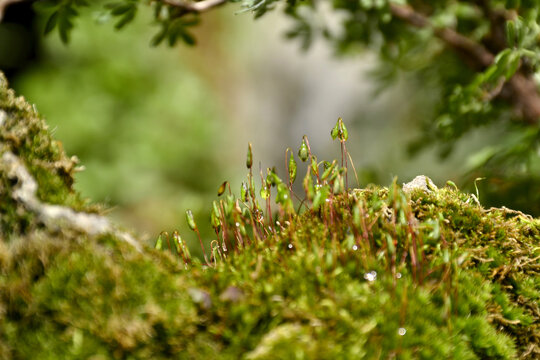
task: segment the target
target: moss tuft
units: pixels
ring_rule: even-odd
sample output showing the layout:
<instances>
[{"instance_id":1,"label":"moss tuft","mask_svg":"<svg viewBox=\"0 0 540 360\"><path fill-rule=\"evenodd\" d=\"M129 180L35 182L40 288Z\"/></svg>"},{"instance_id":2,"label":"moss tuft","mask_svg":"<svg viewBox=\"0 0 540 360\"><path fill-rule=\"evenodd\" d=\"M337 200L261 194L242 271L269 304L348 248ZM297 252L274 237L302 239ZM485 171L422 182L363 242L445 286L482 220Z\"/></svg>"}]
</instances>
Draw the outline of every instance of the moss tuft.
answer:
<instances>
[{"instance_id":1,"label":"moss tuft","mask_svg":"<svg viewBox=\"0 0 540 360\"><path fill-rule=\"evenodd\" d=\"M161 234L155 249L140 250L114 234L93 235L66 226L45 224L12 193L18 185L5 167L0 167L0 359L199 359L387 359L537 359L540 355L540 261L540 220L508 209L483 209L472 195L450 188L404 191L395 181L390 186L348 190L347 163L318 162L304 136L300 153L307 173L302 181L303 197L293 191L292 183L301 169L292 156L288 163L289 178L284 182L270 168L256 191L251 152L247 163L249 174L238 199L230 192L212 205L212 224L217 234L205 260L192 257L179 233ZM33 108L12 93L0 77L1 150L18 155L37 182L39 201L88 211L88 207L72 189L74 162L67 158ZM339 120L336 133L346 160L345 125ZM193 229L198 231L194 218L187 212Z\"/></svg>"},{"instance_id":2,"label":"moss tuft","mask_svg":"<svg viewBox=\"0 0 540 360\"><path fill-rule=\"evenodd\" d=\"M68 158L63 151L61 143L52 139L49 131L45 122L39 115L34 107L27 103L23 97L16 97L14 92L9 88L4 75L0 73L0 153L10 152L18 156L25 164L29 171L39 184L37 194L40 200L47 203L67 205L77 210L92 210L73 189L73 175L76 170L76 157ZM0 237L8 238L13 235L29 233L38 226L37 220L12 198L13 187L17 184L7 176L7 169L2 168L0 174Z\"/></svg>"}]
</instances>

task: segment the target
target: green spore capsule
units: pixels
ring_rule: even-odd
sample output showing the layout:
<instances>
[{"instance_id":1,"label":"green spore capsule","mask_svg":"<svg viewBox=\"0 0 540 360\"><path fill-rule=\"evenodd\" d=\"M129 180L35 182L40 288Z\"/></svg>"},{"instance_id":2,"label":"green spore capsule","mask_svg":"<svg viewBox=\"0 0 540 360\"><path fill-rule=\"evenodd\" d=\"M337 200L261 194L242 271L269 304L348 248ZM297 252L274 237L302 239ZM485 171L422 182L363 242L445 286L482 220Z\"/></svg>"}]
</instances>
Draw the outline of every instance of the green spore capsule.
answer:
<instances>
[{"instance_id":1,"label":"green spore capsule","mask_svg":"<svg viewBox=\"0 0 540 360\"><path fill-rule=\"evenodd\" d=\"M249 169L253 168L252 167L253 161L252 148L252 144L250 143L248 143L248 150L246 162L246 167Z\"/></svg>"},{"instance_id":2,"label":"green spore capsule","mask_svg":"<svg viewBox=\"0 0 540 360\"><path fill-rule=\"evenodd\" d=\"M267 173L266 182L268 186L276 187L281 181L277 175L276 172L275 167L271 169L269 168L267 169Z\"/></svg>"},{"instance_id":3,"label":"green spore capsule","mask_svg":"<svg viewBox=\"0 0 540 360\"><path fill-rule=\"evenodd\" d=\"M250 175L249 193L252 198L256 197L255 196L255 182L253 177L251 176Z\"/></svg>"},{"instance_id":4,"label":"green spore capsule","mask_svg":"<svg viewBox=\"0 0 540 360\"><path fill-rule=\"evenodd\" d=\"M301 145L298 152L298 155L302 162L303 162L307 161L309 154L308 148L304 137Z\"/></svg>"},{"instance_id":5,"label":"green spore capsule","mask_svg":"<svg viewBox=\"0 0 540 360\"><path fill-rule=\"evenodd\" d=\"M341 142L342 141L347 141L348 137L348 131L341 117L339 117L338 120L338 136Z\"/></svg>"},{"instance_id":6,"label":"green spore capsule","mask_svg":"<svg viewBox=\"0 0 540 360\"><path fill-rule=\"evenodd\" d=\"M270 191L268 187L267 186L263 186L260 191L260 194L261 198L265 199L265 200L269 198L270 194Z\"/></svg>"},{"instance_id":7,"label":"green spore capsule","mask_svg":"<svg viewBox=\"0 0 540 360\"><path fill-rule=\"evenodd\" d=\"M317 160L316 156L312 156L311 161L311 169L312 173L318 176L319 173Z\"/></svg>"},{"instance_id":8,"label":"green spore capsule","mask_svg":"<svg viewBox=\"0 0 540 360\"><path fill-rule=\"evenodd\" d=\"M321 177L322 180L326 180L334 171L337 162L334 160L331 164L327 162L324 163L324 169L325 169Z\"/></svg>"},{"instance_id":9,"label":"green spore capsule","mask_svg":"<svg viewBox=\"0 0 540 360\"><path fill-rule=\"evenodd\" d=\"M331 132L331 136L334 141L338 136L339 132L339 119L338 121L332 129Z\"/></svg>"},{"instance_id":10,"label":"green spore capsule","mask_svg":"<svg viewBox=\"0 0 540 360\"><path fill-rule=\"evenodd\" d=\"M226 187L228 183L227 181L224 181L220 186L218 190L218 191L217 195L220 196L225 192L226 188Z\"/></svg>"},{"instance_id":11,"label":"green spore capsule","mask_svg":"<svg viewBox=\"0 0 540 360\"><path fill-rule=\"evenodd\" d=\"M186 213L186 218L188 225L190 228L190 229L194 231L197 230L197 227L191 210L187 210Z\"/></svg>"},{"instance_id":12,"label":"green spore capsule","mask_svg":"<svg viewBox=\"0 0 540 360\"><path fill-rule=\"evenodd\" d=\"M307 199L311 201L313 199L314 195L314 191L313 180L310 173L308 171L303 181L303 185L306 195Z\"/></svg>"},{"instance_id":13,"label":"green spore capsule","mask_svg":"<svg viewBox=\"0 0 540 360\"><path fill-rule=\"evenodd\" d=\"M294 183L295 180L297 175L297 165L293 155L292 152L291 153L288 166L289 174L289 179L291 184Z\"/></svg>"},{"instance_id":14,"label":"green spore capsule","mask_svg":"<svg viewBox=\"0 0 540 360\"><path fill-rule=\"evenodd\" d=\"M220 218L220 212L216 201L214 201L213 204L211 215L211 221L212 225L215 230L219 230L221 225Z\"/></svg>"},{"instance_id":15,"label":"green spore capsule","mask_svg":"<svg viewBox=\"0 0 540 360\"><path fill-rule=\"evenodd\" d=\"M241 187L241 199L243 202L247 202L248 189L247 186L246 182L242 182Z\"/></svg>"},{"instance_id":16,"label":"green spore capsule","mask_svg":"<svg viewBox=\"0 0 540 360\"><path fill-rule=\"evenodd\" d=\"M155 246L155 249L160 250L162 250L163 246L163 242L162 235L160 234L157 239Z\"/></svg>"}]
</instances>

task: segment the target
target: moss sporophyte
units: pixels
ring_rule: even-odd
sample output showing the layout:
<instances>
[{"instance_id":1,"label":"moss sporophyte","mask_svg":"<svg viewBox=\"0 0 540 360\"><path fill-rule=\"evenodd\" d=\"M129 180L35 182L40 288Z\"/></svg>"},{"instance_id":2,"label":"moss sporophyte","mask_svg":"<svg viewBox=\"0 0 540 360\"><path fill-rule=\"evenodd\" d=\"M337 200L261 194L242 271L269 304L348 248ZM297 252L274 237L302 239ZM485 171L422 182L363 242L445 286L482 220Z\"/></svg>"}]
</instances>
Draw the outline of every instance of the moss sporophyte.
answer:
<instances>
[{"instance_id":1,"label":"moss sporophyte","mask_svg":"<svg viewBox=\"0 0 540 360\"><path fill-rule=\"evenodd\" d=\"M236 197L228 183L223 183L211 208L211 223L216 235L203 259L193 256L179 232L161 233L154 249L134 245L125 232L118 231L100 214L101 208L89 205L72 189L74 164L52 138L39 114L21 98L16 98L0 77L0 359L10 359L384 359L538 359L540 338L540 220L506 208L484 209L473 195L460 192L453 183L439 189L424 176L402 187L395 180L389 187L371 186L349 189L346 177L352 163L346 151L347 136L343 122L338 121L336 137L342 148L342 161L318 161L305 136L297 154L286 152L287 178L281 179L274 168L254 175L251 150L248 145L247 176ZM185 219L204 245L195 216L188 210ZM301 179L302 195L292 185ZM100 224L89 232L83 224Z\"/></svg>"},{"instance_id":2,"label":"moss sporophyte","mask_svg":"<svg viewBox=\"0 0 540 360\"><path fill-rule=\"evenodd\" d=\"M298 152L299 159L306 164L302 195L292 191L298 169L292 150L285 151L287 179L282 180L272 168L260 174L260 191L256 192L252 167L253 157L250 143L246 163L249 173L240 188L240 199L231 194L213 203L211 218L217 238L211 242L211 254L204 265L212 269L210 277L225 273L232 277L222 283L236 286L244 294L252 294L253 305L265 308L241 326L259 333L246 349L254 348L247 358L270 358L282 343L310 358L321 358L319 351L345 358L345 354L362 354L368 358L407 357L422 358L534 358L539 352L540 332L537 302L540 298L539 261L540 220L506 209L483 209L474 195L460 192L453 182L439 190L428 177L421 176L402 187L395 181L388 187L347 188L347 131L341 117L330 134L341 142L342 162L319 161L311 151L307 137L303 137ZM200 260L191 258L182 250L177 257L187 265L199 267ZM280 334L280 328L293 325L290 335ZM302 338L319 341L312 346L302 342ZM218 196L224 193L225 182L218 191ZM232 314L220 313L227 319Z\"/></svg>"}]
</instances>

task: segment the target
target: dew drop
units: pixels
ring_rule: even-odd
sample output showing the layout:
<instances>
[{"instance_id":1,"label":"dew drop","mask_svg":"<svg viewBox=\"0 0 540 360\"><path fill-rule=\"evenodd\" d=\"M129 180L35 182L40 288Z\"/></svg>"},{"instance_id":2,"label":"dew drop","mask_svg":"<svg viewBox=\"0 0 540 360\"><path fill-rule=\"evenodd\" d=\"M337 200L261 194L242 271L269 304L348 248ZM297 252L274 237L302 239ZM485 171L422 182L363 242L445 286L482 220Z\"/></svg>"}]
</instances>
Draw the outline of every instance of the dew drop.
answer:
<instances>
[{"instance_id":1,"label":"dew drop","mask_svg":"<svg viewBox=\"0 0 540 360\"><path fill-rule=\"evenodd\" d=\"M398 329L398 334L401 336L405 335L407 330L404 328L402 327Z\"/></svg>"},{"instance_id":2,"label":"dew drop","mask_svg":"<svg viewBox=\"0 0 540 360\"><path fill-rule=\"evenodd\" d=\"M238 222L237 221L235 225L237 226L235 227L240 227L240 223Z\"/></svg>"},{"instance_id":3,"label":"dew drop","mask_svg":"<svg viewBox=\"0 0 540 360\"><path fill-rule=\"evenodd\" d=\"M377 275L376 271L372 271L364 274L364 279L365 279L370 282L376 280Z\"/></svg>"},{"instance_id":4,"label":"dew drop","mask_svg":"<svg viewBox=\"0 0 540 360\"><path fill-rule=\"evenodd\" d=\"M358 247L357 245L353 245L352 250L355 251L359 248Z\"/></svg>"},{"instance_id":5,"label":"dew drop","mask_svg":"<svg viewBox=\"0 0 540 360\"><path fill-rule=\"evenodd\" d=\"M396 275L396 278L400 279L402 276L402 275L399 271Z\"/></svg>"},{"instance_id":6,"label":"dew drop","mask_svg":"<svg viewBox=\"0 0 540 360\"><path fill-rule=\"evenodd\" d=\"M292 244L288 244L288 248L291 249L293 248L293 245Z\"/></svg>"}]
</instances>

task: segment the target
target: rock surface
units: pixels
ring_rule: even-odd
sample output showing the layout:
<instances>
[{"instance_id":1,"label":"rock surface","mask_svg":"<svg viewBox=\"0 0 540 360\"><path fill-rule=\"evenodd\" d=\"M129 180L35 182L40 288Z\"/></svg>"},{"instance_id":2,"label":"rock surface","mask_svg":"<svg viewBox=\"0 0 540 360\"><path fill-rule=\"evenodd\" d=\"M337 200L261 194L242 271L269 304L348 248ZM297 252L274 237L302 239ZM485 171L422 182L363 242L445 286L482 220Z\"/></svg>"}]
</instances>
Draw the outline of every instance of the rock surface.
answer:
<instances>
[{"instance_id":1,"label":"rock surface","mask_svg":"<svg viewBox=\"0 0 540 360\"><path fill-rule=\"evenodd\" d=\"M431 193L434 191L439 190L429 177L424 175L420 175L415 177L412 181L404 184L402 188L404 192L409 194L418 189L423 191L427 193Z\"/></svg>"}]
</instances>

